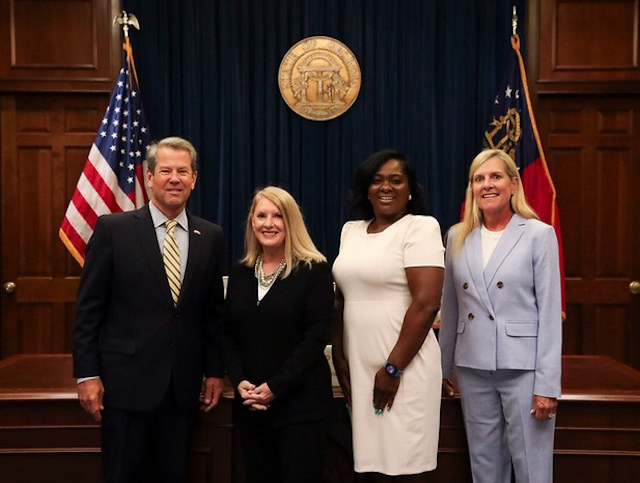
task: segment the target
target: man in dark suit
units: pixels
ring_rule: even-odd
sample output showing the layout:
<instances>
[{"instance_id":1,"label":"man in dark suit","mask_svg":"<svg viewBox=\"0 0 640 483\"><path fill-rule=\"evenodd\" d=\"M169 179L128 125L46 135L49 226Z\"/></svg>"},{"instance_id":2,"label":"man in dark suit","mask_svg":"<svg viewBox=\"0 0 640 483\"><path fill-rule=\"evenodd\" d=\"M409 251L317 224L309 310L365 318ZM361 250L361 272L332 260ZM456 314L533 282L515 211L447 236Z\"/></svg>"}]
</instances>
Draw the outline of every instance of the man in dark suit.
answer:
<instances>
[{"instance_id":1,"label":"man in dark suit","mask_svg":"<svg viewBox=\"0 0 640 483\"><path fill-rule=\"evenodd\" d=\"M152 193L150 204L138 210L100 217L87 247L86 258L77 296L73 338L74 377L78 378L78 397L83 408L102 424L102 449L105 477L108 482L170 482L185 481L187 452L190 433L200 399L202 411L209 411L218 403L223 387L223 366L218 336L219 308L223 298L222 272L223 233L220 227L186 212L185 206L197 179L196 151L188 141L172 136L150 146L147 153L147 181ZM165 244L171 236L174 241L174 273L166 268L162 257L170 251Z\"/></svg>"}]
</instances>

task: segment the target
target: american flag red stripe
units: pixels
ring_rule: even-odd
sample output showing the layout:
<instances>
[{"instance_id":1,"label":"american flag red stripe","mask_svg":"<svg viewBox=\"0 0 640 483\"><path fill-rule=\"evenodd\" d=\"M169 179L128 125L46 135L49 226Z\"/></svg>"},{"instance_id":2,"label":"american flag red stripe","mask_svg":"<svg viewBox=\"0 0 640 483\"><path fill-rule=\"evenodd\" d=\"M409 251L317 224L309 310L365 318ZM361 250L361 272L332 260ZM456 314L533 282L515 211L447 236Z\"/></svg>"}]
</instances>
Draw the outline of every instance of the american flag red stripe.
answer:
<instances>
[{"instance_id":1,"label":"american flag red stripe","mask_svg":"<svg viewBox=\"0 0 640 483\"><path fill-rule=\"evenodd\" d=\"M150 195L143 176L146 169L145 154L150 141L150 133L140 97L130 43L127 36L123 45L124 53L122 67L108 106L67 210L59 231L59 236L73 257L83 266L86 246L93 232L97 219L101 215L136 209L147 203Z\"/></svg>"},{"instance_id":2,"label":"american flag red stripe","mask_svg":"<svg viewBox=\"0 0 640 483\"><path fill-rule=\"evenodd\" d=\"M95 206L106 205L106 210L102 209L100 214L126 211L127 208L132 209L130 206L123 206L118 202L118 198L123 201L125 205L130 199L124 194L119 193L120 189L116 180L112 173L108 164L102 159L100 152L94 152L89 155L88 161L83 172L84 178L80 181L89 183L82 186L83 195L93 202Z\"/></svg>"}]
</instances>

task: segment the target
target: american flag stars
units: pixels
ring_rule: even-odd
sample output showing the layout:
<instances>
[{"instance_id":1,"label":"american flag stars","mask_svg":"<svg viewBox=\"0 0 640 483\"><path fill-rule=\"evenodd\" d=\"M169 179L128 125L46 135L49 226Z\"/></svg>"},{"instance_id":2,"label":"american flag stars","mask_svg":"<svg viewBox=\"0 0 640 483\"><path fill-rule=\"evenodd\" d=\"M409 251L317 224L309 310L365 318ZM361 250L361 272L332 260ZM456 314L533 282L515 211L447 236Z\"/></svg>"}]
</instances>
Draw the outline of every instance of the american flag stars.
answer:
<instances>
[{"instance_id":1,"label":"american flag stars","mask_svg":"<svg viewBox=\"0 0 640 483\"><path fill-rule=\"evenodd\" d=\"M123 65L109 103L97 134L60 229L60 237L76 260L82 264L84 260L84 252L98 217L104 214L132 210L143 206L149 200L149 193L144 178L145 167L144 154L151 140L150 133L138 91L137 79L132 60L128 58L132 51L125 46Z\"/></svg>"}]
</instances>

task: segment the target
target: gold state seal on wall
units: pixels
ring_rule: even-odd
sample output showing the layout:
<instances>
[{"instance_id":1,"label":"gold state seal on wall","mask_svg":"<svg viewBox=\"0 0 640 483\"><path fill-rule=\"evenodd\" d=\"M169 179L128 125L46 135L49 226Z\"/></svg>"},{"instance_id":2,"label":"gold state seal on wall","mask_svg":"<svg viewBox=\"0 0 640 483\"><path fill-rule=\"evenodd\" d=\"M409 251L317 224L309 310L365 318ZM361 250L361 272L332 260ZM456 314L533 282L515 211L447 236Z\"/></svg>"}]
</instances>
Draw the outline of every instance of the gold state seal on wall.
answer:
<instances>
[{"instance_id":1,"label":"gold state seal on wall","mask_svg":"<svg viewBox=\"0 0 640 483\"><path fill-rule=\"evenodd\" d=\"M361 72L358 62L351 50L338 40L322 36L314 36L302 40L294 45L284 56L279 69L279 87L283 98L289 107L301 116L311 120L327 120L335 118L348 110L355 101L359 92L361 83Z\"/></svg>"}]
</instances>

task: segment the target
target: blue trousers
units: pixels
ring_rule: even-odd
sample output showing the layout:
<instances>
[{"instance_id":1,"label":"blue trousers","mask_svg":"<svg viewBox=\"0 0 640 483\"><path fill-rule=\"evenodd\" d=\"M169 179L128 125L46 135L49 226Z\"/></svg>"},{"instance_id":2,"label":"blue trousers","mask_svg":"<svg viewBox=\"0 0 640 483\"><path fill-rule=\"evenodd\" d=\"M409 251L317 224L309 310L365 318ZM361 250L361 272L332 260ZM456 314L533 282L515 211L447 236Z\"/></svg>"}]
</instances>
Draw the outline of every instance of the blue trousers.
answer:
<instances>
[{"instance_id":1,"label":"blue trousers","mask_svg":"<svg viewBox=\"0 0 640 483\"><path fill-rule=\"evenodd\" d=\"M555 419L539 421L530 413L533 406L534 371L514 370L488 371L457 367L457 377L470 455L472 475L474 483L510 483L512 464L517 483L550 483L553 479L553 454Z\"/></svg>"}]
</instances>

